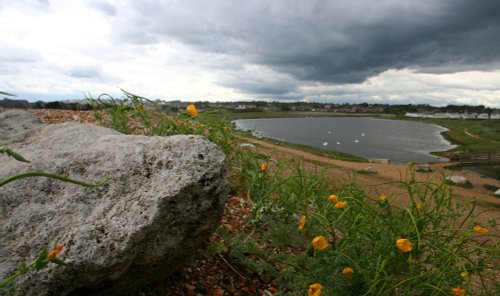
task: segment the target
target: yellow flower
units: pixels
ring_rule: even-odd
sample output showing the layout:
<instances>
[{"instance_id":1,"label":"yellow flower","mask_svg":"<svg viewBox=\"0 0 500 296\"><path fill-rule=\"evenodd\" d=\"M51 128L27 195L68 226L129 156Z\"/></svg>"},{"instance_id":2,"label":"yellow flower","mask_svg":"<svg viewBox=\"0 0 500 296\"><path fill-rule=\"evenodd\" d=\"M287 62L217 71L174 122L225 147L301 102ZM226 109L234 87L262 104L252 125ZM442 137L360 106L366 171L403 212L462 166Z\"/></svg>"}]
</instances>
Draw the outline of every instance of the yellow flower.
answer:
<instances>
[{"instance_id":1,"label":"yellow flower","mask_svg":"<svg viewBox=\"0 0 500 296\"><path fill-rule=\"evenodd\" d=\"M344 208L347 203L348 202L342 201L340 201L336 203L334 207L338 209L340 209Z\"/></svg>"},{"instance_id":2,"label":"yellow flower","mask_svg":"<svg viewBox=\"0 0 500 296\"><path fill-rule=\"evenodd\" d=\"M232 145L232 141L230 140L229 139L226 143L228 144L226 145Z\"/></svg>"},{"instance_id":3,"label":"yellow flower","mask_svg":"<svg viewBox=\"0 0 500 296\"><path fill-rule=\"evenodd\" d=\"M338 196L334 194L333 194L329 196L329 200L333 203L337 202L338 200Z\"/></svg>"},{"instance_id":4,"label":"yellow flower","mask_svg":"<svg viewBox=\"0 0 500 296\"><path fill-rule=\"evenodd\" d=\"M143 109L142 105L138 104L135 106L137 111L140 113L144 110Z\"/></svg>"},{"instance_id":5,"label":"yellow flower","mask_svg":"<svg viewBox=\"0 0 500 296\"><path fill-rule=\"evenodd\" d=\"M345 277L348 283L351 284L352 284L352 276L354 272L354 270L350 267L345 267L342 271L342 273Z\"/></svg>"},{"instance_id":6,"label":"yellow flower","mask_svg":"<svg viewBox=\"0 0 500 296\"><path fill-rule=\"evenodd\" d=\"M268 164L267 163L263 163L261 166L261 171L265 172L267 170Z\"/></svg>"},{"instance_id":7,"label":"yellow flower","mask_svg":"<svg viewBox=\"0 0 500 296\"><path fill-rule=\"evenodd\" d=\"M386 201L386 195L383 193L381 193L378 198L379 198L379 200L383 202L384 201Z\"/></svg>"},{"instance_id":8,"label":"yellow flower","mask_svg":"<svg viewBox=\"0 0 500 296\"><path fill-rule=\"evenodd\" d=\"M417 210L420 210L422 206L421 203L416 203L415 207L416 207Z\"/></svg>"},{"instance_id":9,"label":"yellow flower","mask_svg":"<svg viewBox=\"0 0 500 296\"><path fill-rule=\"evenodd\" d=\"M463 279L466 279L468 274L466 273L468 272L461 272L461 274L460 274Z\"/></svg>"},{"instance_id":10,"label":"yellow flower","mask_svg":"<svg viewBox=\"0 0 500 296\"><path fill-rule=\"evenodd\" d=\"M187 106L186 110L189 116L192 117L197 116L198 114L198 112L195 105L193 104L191 104Z\"/></svg>"},{"instance_id":11,"label":"yellow flower","mask_svg":"<svg viewBox=\"0 0 500 296\"><path fill-rule=\"evenodd\" d=\"M353 269L349 267L345 267L342 271L343 275L346 276L350 276L354 273Z\"/></svg>"},{"instance_id":12,"label":"yellow flower","mask_svg":"<svg viewBox=\"0 0 500 296\"><path fill-rule=\"evenodd\" d=\"M310 285L308 291L308 296L321 296L323 288L323 286L321 284L317 283Z\"/></svg>"},{"instance_id":13,"label":"yellow flower","mask_svg":"<svg viewBox=\"0 0 500 296\"><path fill-rule=\"evenodd\" d=\"M473 229L474 232L481 233L481 234L488 233L489 231L488 229L480 226L481 225L476 225Z\"/></svg>"},{"instance_id":14,"label":"yellow flower","mask_svg":"<svg viewBox=\"0 0 500 296\"><path fill-rule=\"evenodd\" d=\"M303 230L303 229L305 225L307 220L306 216L302 216L300 220L299 221L298 228L299 230Z\"/></svg>"},{"instance_id":15,"label":"yellow flower","mask_svg":"<svg viewBox=\"0 0 500 296\"><path fill-rule=\"evenodd\" d=\"M460 285L459 287L453 288L452 287L451 292L454 294L452 295L459 296L465 296L466 294L466 290L461 288Z\"/></svg>"},{"instance_id":16,"label":"yellow flower","mask_svg":"<svg viewBox=\"0 0 500 296\"><path fill-rule=\"evenodd\" d=\"M318 250L322 250L328 247L328 243L324 237L322 236L317 236L312 240L312 244L315 249Z\"/></svg>"},{"instance_id":17,"label":"yellow flower","mask_svg":"<svg viewBox=\"0 0 500 296\"><path fill-rule=\"evenodd\" d=\"M397 248L401 250L403 252L410 252L412 249L412 243L407 239L398 239L396 242L396 244Z\"/></svg>"},{"instance_id":18,"label":"yellow flower","mask_svg":"<svg viewBox=\"0 0 500 296\"><path fill-rule=\"evenodd\" d=\"M63 248L63 245L59 244L55 247L55 248L48 253L48 258L50 261L54 261L56 259L56 255L60 254Z\"/></svg>"}]
</instances>

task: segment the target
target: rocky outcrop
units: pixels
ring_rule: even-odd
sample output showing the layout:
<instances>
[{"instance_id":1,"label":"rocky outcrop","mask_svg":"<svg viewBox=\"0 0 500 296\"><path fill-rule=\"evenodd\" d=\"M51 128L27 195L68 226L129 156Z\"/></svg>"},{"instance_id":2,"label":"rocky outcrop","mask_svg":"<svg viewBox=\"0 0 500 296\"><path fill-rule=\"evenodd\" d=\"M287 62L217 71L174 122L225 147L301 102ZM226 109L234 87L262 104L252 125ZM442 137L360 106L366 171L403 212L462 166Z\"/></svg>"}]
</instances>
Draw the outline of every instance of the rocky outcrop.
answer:
<instances>
[{"instance_id":1,"label":"rocky outcrop","mask_svg":"<svg viewBox=\"0 0 500 296\"><path fill-rule=\"evenodd\" d=\"M106 176L111 178L102 188L88 188L43 177L20 179L0 188L0 279L10 275L20 263L32 261L41 249L57 240L65 247L59 257L70 266L50 264L48 268L19 277L14 284L25 295L96 295L127 294L144 285L167 277L184 263L211 234L219 223L227 193L227 173L224 154L212 143L199 136L146 137L125 135L103 127L74 123L43 125L25 111L11 111L0 114L0 145L6 145L32 162L21 163L2 155L1 179L27 171L45 171L88 182L97 182Z\"/></svg>"}]
</instances>

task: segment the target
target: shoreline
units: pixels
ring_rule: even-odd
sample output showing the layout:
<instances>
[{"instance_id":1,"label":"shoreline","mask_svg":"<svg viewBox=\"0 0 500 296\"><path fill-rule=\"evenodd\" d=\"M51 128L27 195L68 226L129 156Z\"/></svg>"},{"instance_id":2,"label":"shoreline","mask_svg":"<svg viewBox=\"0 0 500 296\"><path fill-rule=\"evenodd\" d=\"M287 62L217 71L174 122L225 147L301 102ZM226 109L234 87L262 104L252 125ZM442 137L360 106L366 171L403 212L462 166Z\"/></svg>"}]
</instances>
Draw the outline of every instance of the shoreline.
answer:
<instances>
[{"instance_id":1,"label":"shoreline","mask_svg":"<svg viewBox=\"0 0 500 296\"><path fill-rule=\"evenodd\" d=\"M459 146L445 137L444 133L448 132L449 128L436 124L424 123L441 129L441 131L435 131L436 141L450 147L447 150L425 151L425 158L429 159L424 161L406 160L396 160L390 157L364 156L349 153L333 149L327 149L305 144L298 143L285 139L275 138L267 136L260 136L260 132L252 129L242 129L237 127L236 120L250 120L250 118L246 118L244 119L235 119L231 120L233 127L247 137L252 137L256 139L262 139L274 144L282 145L288 147L294 148L321 156L325 156L329 155L335 159L355 161L358 162L367 162L372 163L374 162L369 160L385 160L393 164L405 164L410 163L418 164L447 163L452 164L448 154ZM271 117L267 118L256 118L253 120L268 119L296 119L302 117ZM370 118L382 120L387 118L384 118L372 116L361 116L358 118ZM415 151L408 152L420 155L419 151L413 150ZM341 118L344 116L332 116L329 118ZM356 118L356 116L349 116L348 118ZM329 116L321 116L320 118L324 118ZM387 119L388 120L399 120L397 119Z\"/></svg>"}]
</instances>

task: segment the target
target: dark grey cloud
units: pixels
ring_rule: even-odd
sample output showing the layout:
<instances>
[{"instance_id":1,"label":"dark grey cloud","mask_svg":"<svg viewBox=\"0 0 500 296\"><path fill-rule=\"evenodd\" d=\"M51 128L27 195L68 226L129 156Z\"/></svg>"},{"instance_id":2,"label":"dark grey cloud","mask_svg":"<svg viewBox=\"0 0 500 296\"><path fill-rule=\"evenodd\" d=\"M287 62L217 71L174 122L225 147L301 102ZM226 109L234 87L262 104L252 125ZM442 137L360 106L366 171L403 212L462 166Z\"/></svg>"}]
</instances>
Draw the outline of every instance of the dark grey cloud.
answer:
<instances>
[{"instance_id":1,"label":"dark grey cloud","mask_svg":"<svg viewBox=\"0 0 500 296\"><path fill-rule=\"evenodd\" d=\"M297 85L296 81L289 78L277 77L273 75L267 76L259 73L237 72L232 72L219 75L217 83L223 86L235 89L242 93L249 94L261 94L277 96L278 95L284 95L296 89Z\"/></svg>"},{"instance_id":2,"label":"dark grey cloud","mask_svg":"<svg viewBox=\"0 0 500 296\"><path fill-rule=\"evenodd\" d=\"M118 21L120 25L117 34L123 41L135 43L144 42L178 41L198 51L237 56L242 63L262 65L280 73L285 73L293 77L297 83L317 81L336 84L361 82L388 69L415 68L422 72L441 73L469 69L480 70L489 69L500 61L500 0L417 0L395 1L389 0L293 1L157 1L132 1L133 7L127 16ZM275 88L266 89L259 83L244 83L235 81L229 85L244 92L274 92ZM297 87L286 80L289 92Z\"/></svg>"}]
</instances>

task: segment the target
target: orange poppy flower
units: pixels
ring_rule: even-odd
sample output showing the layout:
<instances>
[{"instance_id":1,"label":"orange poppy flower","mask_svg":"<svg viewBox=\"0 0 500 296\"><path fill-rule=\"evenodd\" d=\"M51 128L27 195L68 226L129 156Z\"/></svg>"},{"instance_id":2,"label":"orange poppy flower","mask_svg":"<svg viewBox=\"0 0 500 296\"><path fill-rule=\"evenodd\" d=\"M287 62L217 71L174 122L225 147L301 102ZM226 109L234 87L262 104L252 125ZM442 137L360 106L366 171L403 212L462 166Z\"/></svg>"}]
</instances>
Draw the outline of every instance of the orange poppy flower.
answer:
<instances>
[{"instance_id":1,"label":"orange poppy flower","mask_svg":"<svg viewBox=\"0 0 500 296\"><path fill-rule=\"evenodd\" d=\"M189 116L192 117L197 116L198 114L198 112L196 106L193 104L191 104L187 106L186 110Z\"/></svg>"},{"instance_id":2,"label":"orange poppy flower","mask_svg":"<svg viewBox=\"0 0 500 296\"><path fill-rule=\"evenodd\" d=\"M412 249L412 243L407 239L398 239L396 242L396 244L397 248L401 250L403 252L410 252Z\"/></svg>"},{"instance_id":3,"label":"orange poppy flower","mask_svg":"<svg viewBox=\"0 0 500 296\"><path fill-rule=\"evenodd\" d=\"M317 283L310 285L308 291L308 296L321 296L323 288L323 286L321 284Z\"/></svg>"},{"instance_id":4,"label":"orange poppy flower","mask_svg":"<svg viewBox=\"0 0 500 296\"><path fill-rule=\"evenodd\" d=\"M305 225L307 220L306 216L302 216L300 220L299 221L298 228L299 230L303 230L303 229Z\"/></svg>"},{"instance_id":5,"label":"orange poppy flower","mask_svg":"<svg viewBox=\"0 0 500 296\"><path fill-rule=\"evenodd\" d=\"M347 203L348 202L342 201L340 201L336 203L334 207L338 209L340 209L344 208Z\"/></svg>"},{"instance_id":6,"label":"orange poppy flower","mask_svg":"<svg viewBox=\"0 0 500 296\"><path fill-rule=\"evenodd\" d=\"M322 236L317 236L312 240L312 244L315 249L318 250L322 250L328 247L328 243L324 237Z\"/></svg>"}]
</instances>

